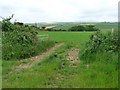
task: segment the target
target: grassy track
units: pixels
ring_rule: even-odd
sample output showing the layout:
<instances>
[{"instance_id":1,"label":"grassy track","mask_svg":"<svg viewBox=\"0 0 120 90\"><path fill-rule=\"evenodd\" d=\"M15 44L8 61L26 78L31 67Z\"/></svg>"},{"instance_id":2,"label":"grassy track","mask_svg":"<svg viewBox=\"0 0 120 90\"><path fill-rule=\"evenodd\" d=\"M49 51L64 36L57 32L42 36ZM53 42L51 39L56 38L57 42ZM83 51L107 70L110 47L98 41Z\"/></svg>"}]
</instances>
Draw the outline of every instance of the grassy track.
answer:
<instances>
[{"instance_id":1,"label":"grassy track","mask_svg":"<svg viewBox=\"0 0 120 90\"><path fill-rule=\"evenodd\" d=\"M115 62L108 63L102 62L100 61L104 61L104 57L98 56L98 62L95 62L88 65L84 64L81 60L80 63L75 66L77 67L70 66L70 63L66 58L70 49L72 48L76 48L81 49L85 43L89 38L89 36L94 32L40 32L38 36L42 34L48 34L50 38L57 42L62 42L66 43L61 47L56 50L52 55L41 62L38 63L33 66L32 68L28 69L21 69L17 71L12 70L11 66L12 67L13 67L21 63L25 63L29 62L29 60L23 61L3 61L3 87L6 88L50 88L94 88L114 88L118 86L117 82L118 78L116 68L114 65ZM14 73L10 75L9 72L13 71L12 72ZM118 58L113 58L116 59Z\"/></svg>"}]
</instances>

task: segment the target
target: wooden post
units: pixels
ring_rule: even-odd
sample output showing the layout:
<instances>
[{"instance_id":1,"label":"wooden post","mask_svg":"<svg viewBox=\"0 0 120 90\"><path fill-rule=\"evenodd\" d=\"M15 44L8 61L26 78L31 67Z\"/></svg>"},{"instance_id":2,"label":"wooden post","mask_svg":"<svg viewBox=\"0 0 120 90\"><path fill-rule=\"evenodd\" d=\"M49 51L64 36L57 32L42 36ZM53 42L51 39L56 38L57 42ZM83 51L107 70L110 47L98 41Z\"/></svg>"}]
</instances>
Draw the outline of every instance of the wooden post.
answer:
<instances>
[{"instance_id":1,"label":"wooden post","mask_svg":"<svg viewBox=\"0 0 120 90\"><path fill-rule=\"evenodd\" d=\"M111 33L113 36L114 29L113 27Z\"/></svg>"}]
</instances>

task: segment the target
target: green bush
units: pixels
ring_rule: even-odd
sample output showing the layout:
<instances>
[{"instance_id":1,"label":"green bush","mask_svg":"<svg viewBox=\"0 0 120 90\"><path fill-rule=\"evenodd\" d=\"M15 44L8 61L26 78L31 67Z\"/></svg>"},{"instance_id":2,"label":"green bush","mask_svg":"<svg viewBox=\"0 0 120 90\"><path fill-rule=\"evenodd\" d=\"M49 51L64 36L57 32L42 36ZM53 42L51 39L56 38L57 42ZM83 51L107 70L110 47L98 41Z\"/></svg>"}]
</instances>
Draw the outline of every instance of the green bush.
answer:
<instances>
[{"instance_id":1,"label":"green bush","mask_svg":"<svg viewBox=\"0 0 120 90\"><path fill-rule=\"evenodd\" d=\"M91 35L90 39L86 44L84 48L81 52L80 58L83 60L86 60L87 62L91 62L95 60L96 60L97 57L95 56L99 54L108 53L110 56L110 53L114 53L112 54L116 53L117 54L120 49L119 45L120 47L118 40L118 32L117 30L112 33L111 32L103 33L99 31L98 30L95 34Z\"/></svg>"},{"instance_id":2,"label":"green bush","mask_svg":"<svg viewBox=\"0 0 120 90\"><path fill-rule=\"evenodd\" d=\"M23 24L19 25L20 24L12 24L10 21L10 19L7 19L2 21L2 59L5 60L20 59L28 58L29 57L34 56L41 53L45 51L50 47L54 45L54 42L50 40L43 41L39 41L37 36L38 30L37 28L31 26L27 26Z\"/></svg>"}]
</instances>

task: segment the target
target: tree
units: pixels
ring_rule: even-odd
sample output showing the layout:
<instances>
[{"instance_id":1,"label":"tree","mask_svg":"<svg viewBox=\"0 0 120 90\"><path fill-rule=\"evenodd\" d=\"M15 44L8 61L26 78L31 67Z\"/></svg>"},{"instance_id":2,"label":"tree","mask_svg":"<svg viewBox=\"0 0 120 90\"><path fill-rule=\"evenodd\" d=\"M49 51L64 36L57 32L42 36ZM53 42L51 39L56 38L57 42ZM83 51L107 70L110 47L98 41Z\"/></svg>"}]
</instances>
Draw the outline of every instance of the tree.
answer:
<instances>
[{"instance_id":1,"label":"tree","mask_svg":"<svg viewBox=\"0 0 120 90\"><path fill-rule=\"evenodd\" d=\"M69 31L85 31L85 27L82 25L78 25L80 26L74 26L69 29Z\"/></svg>"},{"instance_id":2,"label":"tree","mask_svg":"<svg viewBox=\"0 0 120 90\"><path fill-rule=\"evenodd\" d=\"M45 29L47 27L43 26L42 29Z\"/></svg>"},{"instance_id":3,"label":"tree","mask_svg":"<svg viewBox=\"0 0 120 90\"><path fill-rule=\"evenodd\" d=\"M85 28L86 26L86 31L97 31L98 29L94 26L96 25L86 25Z\"/></svg>"}]
</instances>

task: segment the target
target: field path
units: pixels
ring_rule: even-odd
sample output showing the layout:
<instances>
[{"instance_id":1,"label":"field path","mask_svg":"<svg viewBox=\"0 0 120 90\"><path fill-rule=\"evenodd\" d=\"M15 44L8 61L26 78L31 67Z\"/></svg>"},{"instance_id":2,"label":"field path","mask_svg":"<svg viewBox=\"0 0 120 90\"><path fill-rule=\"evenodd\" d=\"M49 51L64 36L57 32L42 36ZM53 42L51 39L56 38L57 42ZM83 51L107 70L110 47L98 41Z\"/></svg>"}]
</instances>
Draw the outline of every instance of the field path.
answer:
<instances>
[{"instance_id":1,"label":"field path","mask_svg":"<svg viewBox=\"0 0 120 90\"><path fill-rule=\"evenodd\" d=\"M71 65L75 65L79 63L80 63L79 56L79 49L75 48L74 48L70 49L70 51L68 52L68 56L66 57L68 61L69 60L71 64Z\"/></svg>"},{"instance_id":2,"label":"field path","mask_svg":"<svg viewBox=\"0 0 120 90\"><path fill-rule=\"evenodd\" d=\"M64 58L66 58L65 61L67 59L69 62L70 63L65 66L63 65L65 65L63 60L62 64L61 62L61 67L63 68L61 68L57 71L56 72L53 76L54 77L50 77L49 80L51 80L51 81L50 81L46 84L47 86L47 88L58 88L58 87L63 85L64 87L64 83L62 82L69 80L67 81L71 80L72 77L73 79L75 74L76 76L76 72L72 71L72 70L67 72L71 73L68 75L66 74L67 70L66 67L74 67L72 68L76 67L75 68L79 66L80 61L79 56L79 48L74 47L72 48L67 51L65 52L67 52L67 56ZM65 73L62 72L65 70ZM51 79L52 78L52 80Z\"/></svg>"},{"instance_id":3,"label":"field path","mask_svg":"<svg viewBox=\"0 0 120 90\"><path fill-rule=\"evenodd\" d=\"M56 49L62 46L63 45L65 44L63 43L59 43L61 44L55 44L55 46L49 49L45 52L40 55L30 58L32 60L30 62L26 64L22 64L16 67L16 68L20 69L21 68L30 68L35 64L41 61L45 58L51 55L55 50Z\"/></svg>"}]
</instances>

